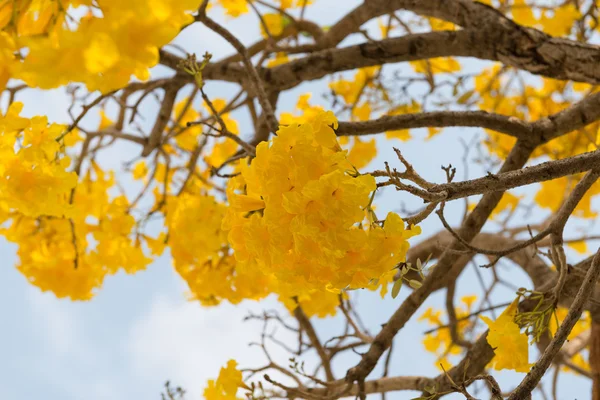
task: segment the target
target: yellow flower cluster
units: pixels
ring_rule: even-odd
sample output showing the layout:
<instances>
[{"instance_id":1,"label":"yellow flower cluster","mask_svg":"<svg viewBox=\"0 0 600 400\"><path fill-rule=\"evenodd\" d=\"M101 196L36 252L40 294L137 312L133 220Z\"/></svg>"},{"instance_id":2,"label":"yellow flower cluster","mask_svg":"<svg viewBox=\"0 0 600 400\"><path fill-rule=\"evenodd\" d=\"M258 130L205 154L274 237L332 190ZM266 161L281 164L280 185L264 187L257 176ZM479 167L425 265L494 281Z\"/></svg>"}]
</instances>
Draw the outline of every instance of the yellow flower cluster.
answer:
<instances>
[{"instance_id":1,"label":"yellow flower cluster","mask_svg":"<svg viewBox=\"0 0 600 400\"><path fill-rule=\"evenodd\" d=\"M475 78L475 90L480 96L479 107L484 110L514 117L520 119L533 121L561 111L573 104L573 100L567 96L571 88L564 82L542 77L540 87L525 86L522 90L510 91L506 88L507 77L503 76L499 64L485 70ZM596 149L597 133L599 126L597 123L584 128L583 135L581 131L563 135L541 146L533 153L533 157L547 156L553 159L557 159L567 157ZM517 139L486 129L489 139L484 142L490 151L501 157L506 157L515 143Z\"/></svg>"},{"instance_id":2,"label":"yellow flower cluster","mask_svg":"<svg viewBox=\"0 0 600 400\"><path fill-rule=\"evenodd\" d=\"M571 341L581 335L585 332L591 329L591 317L589 312L585 311L584 313L568 335L567 342ZM558 307L556 310L556 318L551 318L549 322L549 333L553 336L555 335L558 329L557 322L561 324L567 315L569 310L564 307ZM571 357L571 362L586 371L590 371L590 366L587 358L581 353L585 352L582 350ZM562 366L561 371L573 373L572 369Z\"/></svg>"},{"instance_id":3,"label":"yellow flower cluster","mask_svg":"<svg viewBox=\"0 0 600 400\"><path fill-rule=\"evenodd\" d=\"M440 327L447 324L441 320L442 312L429 307L419 319L419 321L427 321L430 326L438 327L434 332L427 334L423 340L424 347L429 352L437 355L436 366L442 366L448 370L452 365L448 357L454 355L460 355L462 352L462 348L454 344L448 327ZM459 337L464 337L467 332L473 328L473 323L466 319L461 318L466 317L472 312L473 305L477 298L475 295L461 297L461 301L464 307L457 307L455 311L458 321L456 328Z\"/></svg>"},{"instance_id":4,"label":"yellow flower cluster","mask_svg":"<svg viewBox=\"0 0 600 400\"><path fill-rule=\"evenodd\" d=\"M290 297L327 289L335 293L346 288L360 288L368 286L369 282L392 270L399 262L404 261L409 245L407 239L420 232L418 228L405 229L402 219L394 213L389 213L382 227L374 223L363 226L364 215L376 186L373 176L348 173L351 168L344 151L340 149L332 127L336 127L337 121L331 112L321 112L308 123L290 125L279 129L277 137L256 147L256 156L249 165L241 164L241 176L231 180L228 189L229 208L223 223L238 263L256 263L265 275L270 275L289 286L285 291Z\"/></svg>"},{"instance_id":5,"label":"yellow flower cluster","mask_svg":"<svg viewBox=\"0 0 600 400\"><path fill-rule=\"evenodd\" d=\"M150 171L143 160L134 165L132 177L154 186L155 203L153 209L164 214L167 231L154 238L140 232L141 224L131 214L132 206L126 196L110 197L116 183L114 171L104 171L94 162L84 168L78 184L76 173L67 172L70 162L63 151L81 140L77 131L64 136L65 126L48 124L45 118L26 119L19 116L22 105L15 102L0 120L2 139L0 150L8 161L0 172L0 183L3 189L0 202L4 225L0 233L19 246L19 270L37 287L74 300L89 300L107 276L121 270L131 274L143 269L169 245L176 270L188 284L192 298L208 306L225 300L235 304L245 299L259 299L275 293L291 312L299 303L308 316L324 317L335 314L344 289L360 288L379 289L384 296L395 272L394 266L405 259L409 237L419 232L418 228L406 230L403 221L391 212L383 223L374 223L371 205L375 184L374 177L359 174L349 161L348 152L341 149L334 132L337 122L332 113L308 104L308 95L299 102L302 116L287 116L289 125L280 129L278 137L257 147L257 155L251 164L232 164L242 174L230 180L227 190L229 205L218 202L210 193L211 188L194 178L176 195L172 193L180 167L157 162L149 182ZM186 123L201 117L185 100L176 107L165 152L180 157L179 148L189 151L198 146L200 131L186 127ZM218 165L233 154L238 147L230 140L225 138L213 142L205 160L208 166ZM221 115L231 133L238 133L237 123L225 113ZM218 112L224 110L225 102L217 98L213 103ZM102 112L100 126L110 126L113 122ZM197 170L195 174L203 178L209 171Z\"/></svg>"},{"instance_id":6,"label":"yellow flower cluster","mask_svg":"<svg viewBox=\"0 0 600 400\"><path fill-rule=\"evenodd\" d=\"M112 176L107 177L99 167L94 166L95 180L89 171L75 190L72 215L71 219L42 217L34 218L18 215L13 217L12 224L1 232L6 238L19 246L18 253L20 261L17 267L32 283L44 291L50 290L58 297L69 297L73 300L88 300L101 285L107 275L116 273L121 269L128 273L134 273L145 268L152 260L144 255L139 240L132 238L135 223L135 219L127 212L129 204L123 195L110 200L106 191L115 183Z\"/></svg>"},{"instance_id":7,"label":"yellow flower cluster","mask_svg":"<svg viewBox=\"0 0 600 400\"><path fill-rule=\"evenodd\" d=\"M89 170L79 185L77 175L67 171L71 161L64 154L64 148L72 146L80 139L76 131L65 135L66 126L48 123L46 117L23 118L18 115L24 106L20 103L13 103L4 116L0 117L0 151L4 161L0 171L0 211L4 225L0 232L8 240L17 244L19 260L17 267L30 282L44 291L51 290L59 297L69 297L75 300L83 300L91 298L94 289L98 288L107 274L113 274L122 268L127 272L134 272L145 267L151 260L144 255L138 242L130 238L136 221L127 211L129 205L124 195L110 200L107 192L114 184L114 176L105 174L96 164ZM93 247L89 237L93 237Z\"/></svg>"},{"instance_id":8,"label":"yellow flower cluster","mask_svg":"<svg viewBox=\"0 0 600 400\"><path fill-rule=\"evenodd\" d=\"M238 265L229 253L226 234L220 227L225 214L226 206L217 202L212 196L185 194L169 198L166 213L166 224L169 230L168 241L176 270L188 284L193 298L205 305L215 305L224 299L234 304L246 299L260 299L268 294L269 279L256 268L249 265Z\"/></svg>"},{"instance_id":9,"label":"yellow flower cluster","mask_svg":"<svg viewBox=\"0 0 600 400\"><path fill-rule=\"evenodd\" d=\"M226 367L222 367L217 380L209 380L207 386L204 391L204 398L207 400L235 400L237 399L236 395L239 388L244 386L242 378L242 374L237 368L237 362L234 360L229 360Z\"/></svg>"},{"instance_id":10,"label":"yellow flower cluster","mask_svg":"<svg viewBox=\"0 0 600 400\"><path fill-rule=\"evenodd\" d=\"M158 63L158 49L171 41L185 25L192 22L191 12L200 4L200 0L155 0L151 1L133 0L128 1L98 0L92 8L92 0L55 1L51 0L1 0L0 5L0 66L0 88L10 76L24 80L30 87L53 88L73 81L85 83L89 90L111 91L125 86L133 75L142 80L149 78L149 69ZM89 12L75 23L67 13L80 6L89 7ZM17 51L26 51L22 61L10 55Z\"/></svg>"},{"instance_id":11,"label":"yellow flower cluster","mask_svg":"<svg viewBox=\"0 0 600 400\"><path fill-rule=\"evenodd\" d=\"M46 117L23 118L19 116L24 104L15 101L9 108L5 116L0 116L0 155L3 161L0 167L0 210L5 213L15 210L28 217L48 216L59 217L69 214L69 196L77 181L77 174L65 170L70 164L70 159L60 152L60 144L57 140L65 130L65 126L54 124L49 125Z\"/></svg>"},{"instance_id":12,"label":"yellow flower cluster","mask_svg":"<svg viewBox=\"0 0 600 400\"><path fill-rule=\"evenodd\" d=\"M501 114L525 120L534 121L559 112L570 106L574 101L572 97L575 86L564 82L547 78L541 78L541 84L538 88L526 85L521 90L511 91L507 89L507 78L498 65L482 72L475 80L475 90L479 95L479 107L484 110ZM557 160L596 150L599 142L600 123L592 123L585 127L573 132L561 136L538 147L532 154L533 158L548 158L552 160ZM565 198L583 176L579 175L541 182L541 188L535 196L535 201L540 207L555 211L559 209ZM516 142L516 138L486 129L488 137L484 142L490 152L502 158L506 157ZM586 194L576 207L574 215L581 218L594 218L596 214L591 207L591 199L600 192L600 184L595 184Z\"/></svg>"},{"instance_id":13,"label":"yellow flower cluster","mask_svg":"<svg viewBox=\"0 0 600 400\"><path fill-rule=\"evenodd\" d=\"M565 177L543 182L540 189L535 196L535 201L540 207L548 209L555 212L561 207L564 201L580 179L585 175L583 174L573 176ZM576 217L585 218L589 219L594 218L598 215L592 208L592 198L600 193L600 184L595 182L591 187L583 196L575 208L572 215Z\"/></svg>"},{"instance_id":14,"label":"yellow flower cluster","mask_svg":"<svg viewBox=\"0 0 600 400\"><path fill-rule=\"evenodd\" d=\"M244 300L258 300L272 293L278 294L281 301L292 313L299 303L308 317L317 316L322 318L336 313L340 295L323 290L304 293L296 299L292 298L296 293L284 282L278 282L273 275L266 274L257 266L256 262L237 262L227 242L227 234L221 229L222 221L227 211L227 205L217 202L211 195L184 193L178 196L169 196L167 200L166 215L166 224L169 231L168 235L162 234L156 239L146 237L147 244L156 255L160 255L167 244L170 248L175 268L178 273L186 282L190 291L190 300L196 300L206 306L213 306L225 301L236 304Z\"/></svg>"}]
</instances>

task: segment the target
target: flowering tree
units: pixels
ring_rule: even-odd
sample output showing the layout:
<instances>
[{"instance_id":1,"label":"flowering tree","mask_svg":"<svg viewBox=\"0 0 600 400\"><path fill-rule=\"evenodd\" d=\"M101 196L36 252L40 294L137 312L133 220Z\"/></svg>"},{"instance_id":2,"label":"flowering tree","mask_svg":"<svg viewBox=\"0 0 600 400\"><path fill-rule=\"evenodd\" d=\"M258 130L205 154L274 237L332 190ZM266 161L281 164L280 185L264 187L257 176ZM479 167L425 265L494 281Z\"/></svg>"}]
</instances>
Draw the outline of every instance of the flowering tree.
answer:
<instances>
[{"instance_id":1,"label":"flowering tree","mask_svg":"<svg viewBox=\"0 0 600 400\"><path fill-rule=\"evenodd\" d=\"M535 395L544 374L567 371L590 379L593 399L600 399L600 295L595 290L600 261L587 250L594 237L592 198L600 192L600 153L597 149L600 124L600 48L590 43L598 39L600 11L595 1L489 0L367 0L352 9L339 2L339 20L327 28L312 21L310 0L0 0L0 87L4 96L0 116L0 213L4 238L18 246L18 269L32 285L74 301L91 300L106 278L121 270L133 274L145 269L156 257L169 251L175 270L188 285L192 300L208 307L276 296L289 312L248 316L296 334L299 342L285 344L265 332L260 343L266 359L241 369L232 359L205 388L206 399L267 398L331 399L407 390L422 391L421 399L434 399L453 392L473 400L472 390L484 388L491 398L528 399ZM424 349L437 357L439 376L388 376L394 338L417 314L433 326L423 339ZM451 127L470 127L484 138L465 143L464 167L441 166L433 158L430 171L419 171L411 160L427 157L429 145ZM22 117L21 91L64 87L72 98L69 121ZM407 295L382 327L363 327L352 301L358 288L377 291L384 297ZM197 23L216 33L235 53L219 61L170 44L180 32ZM263 37L242 41L214 17L224 13L230 18L252 13ZM298 97L295 111L279 109L279 95L305 82L321 80L324 107L308 93ZM456 299L457 280L471 263L482 278L481 295ZM126 142L137 149L121 171L110 170L96 159ZM315 319L341 316L340 334L329 339L316 332ZM380 212L385 198L398 202L411 197L424 204L418 211ZM394 159L382 160L378 151L410 141L421 141L421 155L395 151ZM206 89L212 80L237 84L240 93L225 100ZM492 371L506 369L525 373L513 387L500 387ZM270 340L292 352L289 365L271 359L266 345ZM419 309L423 303L436 291L445 292L445 310ZM360 352L356 364L337 366L340 353ZM509 275L520 268L530 279L512 286ZM470 165L483 172L474 179L456 177ZM240 127L232 115L245 111L253 124ZM491 295L495 287L511 287L510 299ZM183 392L167 385L164 398L182 398ZM87 124L88 116L100 114L100 124ZM300 358L312 351L317 356L306 364ZM170 71L155 75L157 63ZM371 372L383 364L383 377ZM461 218L446 218L446 208ZM538 347L537 360L528 353Z\"/></svg>"}]
</instances>

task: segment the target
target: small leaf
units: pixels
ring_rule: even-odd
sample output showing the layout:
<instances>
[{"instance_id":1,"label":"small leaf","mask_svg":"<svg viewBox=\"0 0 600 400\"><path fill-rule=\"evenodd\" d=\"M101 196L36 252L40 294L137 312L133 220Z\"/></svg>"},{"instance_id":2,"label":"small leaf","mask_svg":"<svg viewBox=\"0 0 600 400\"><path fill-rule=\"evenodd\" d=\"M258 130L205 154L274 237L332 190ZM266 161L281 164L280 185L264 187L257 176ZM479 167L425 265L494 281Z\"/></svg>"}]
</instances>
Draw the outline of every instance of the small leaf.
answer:
<instances>
[{"instance_id":1,"label":"small leaf","mask_svg":"<svg viewBox=\"0 0 600 400\"><path fill-rule=\"evenodd\" d=\"M469 90L461 95L457 100L457 101L459 104L463 104L467 103L474 93L474 91L473 90Z\"/></svg>"},{"instance_id":2,"label":"small leaf","mask_svg":"<svg viewBox=\"0 0 600 400\"><path fill-rule=\"evenodd\" d=\"M422 285L422 283L416 280L411 279L410 281L409 279L409 284L412 288L417 289L419 289Z\"/></svg>"},{"instance_id":3,"label":"small leaf","mask_svg":"<svg viewBox=\"0 0 600 400\"><path fill-rule=\"evenodd\" d=\"M436 387L434 386L428 386L424 388L425 391L430 394L435 394L436 392Z\"/></svg>"},{"instance_id":4,"label":"small leaf","mask_svg":"<svg viewBox=\"0 0 600 400\"><path fill-rule=\"evenodd\" d=\"M391 292L392 298L396 298L398 295L402 286L402 279L399 279L394 282L393 287Z\"/></svg>"},{"instance_id":5,"label":"small leaf","mask_svg":"<svg viewBox=\"0 0 600 400\"><path fill-rule=\"evenodd\" d=\"M421 270L422 268L422 264L420 258L418 258L416 263L417 265L418 270Z\"/></svg>"}]
</instances>

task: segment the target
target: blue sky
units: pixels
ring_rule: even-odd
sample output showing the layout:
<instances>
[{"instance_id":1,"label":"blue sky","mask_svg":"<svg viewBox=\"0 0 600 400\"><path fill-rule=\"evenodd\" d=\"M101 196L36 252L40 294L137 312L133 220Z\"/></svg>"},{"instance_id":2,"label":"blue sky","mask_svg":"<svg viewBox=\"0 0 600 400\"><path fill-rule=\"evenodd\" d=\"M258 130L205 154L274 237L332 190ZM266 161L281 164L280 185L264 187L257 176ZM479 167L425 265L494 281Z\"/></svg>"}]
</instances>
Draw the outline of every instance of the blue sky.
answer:
<instances>
[{"instance_id":1,"label":"blue sky","mask_svg":"<svg viewBox=\"0 0 600 400\"><path fill-rule=\"evenodd\" d=\"M4 261L0 274L0 313L3 317L0 332L0 384L3 398L10 400L100 400L158 399L163 384L167 379L188 389L190 399L200 399L206 380L217 376L220 368L230 358L236 358L245 368L260 365L263 361L258 350L247 343L259 339L261 324L241 322L249 310L282 309L272 297L260 303L246 302L236 307L224 304L216 308L204 308L185 299L185 285L173 270L168 256L159 257L146 271L130 276L121 273L107 279L103 288L92 301L79 303L56 299L51 293L43 293L29 284L16 269L16 247L0 238L0 254ZM384 160L395 160L391 145L398 146L424 177L433 181L444 181L440 165L455 164L462 179L460 160L464 152L458 138L469 140L481 131L472 129L445 129L444 134L425 142L426 131L417 129L414 141L408 143L380 141L378 157L372 165L381 166ZM414 318L397 336L392 367L395 374L437 376L433 355L425 352L421 344L422 332L428 328ZM68 122L66 108L69 100L61 90L46 92L26 91L18 99L25 102L25 115L48 115L51 121ZM374 334L409 292L404 289L398 298L381 300L377 294L360 292L358 305L366 322ZM215 60L233 51L204 28L194 27L185 31L176 41L190 52L212 51ZM283 94L279 102L278 112L293 109L298 94L314 91L313 101L317 104L326 81L317 81L304 84ZM589 383L565 373L561 379L561 399L589 398ZM318 0L307 16L324 25L331 25L342 13L331 0ZM246 17L236 20L221 19L233 33L248 43L250 38L258 38L258 24L254 18ZM399 210L401 201L410 209L416 209L420 202L391 190L376 203L381 210ZM103 165L119 168L122 162L135 158L139 149L121 146L102 157ZM458 296L481 292L472 270L468 269L459 280ZM206 87L210 96L225 97L235 94L235 86L223 83L211 83ZM315 322L322 337L334 336L341 328L338 319ZM496 374L503 389L511 389L524 375L504 372ZM457 223L462 216L463 202L455 202L447 207L446 214L451 223ZM358 361L358 356L351 353L334 366L340 378L347 368ZM529 282L520 269L506 267L512 282L525 287ZM424 238L438 231L440 226L434 217L422 225ZM428 306L443 307L443 291L431 296L417 316ZM250 132L249 120L245 114L238 114L242 134ZM500 289L494 293L495 300L506 301L511 295L510 290ZM388 397L394 399L407 399L419 393L398 392ZM288 355L273 348L273 353L285 366ZM484 173L479 166L470 164L470 177ZM343 10L348 10L359 1L344 1ZM85 122L94 126L98 118L94 114ZM354 37L343 44L361 41L362 37ZM483 271L485 278L489 279L489 271ZM150 105L145 112L153 113ZM462 61L467 66L473 61ZM159 67L154 75L162 73Z\"/></svg>"}]
</instances>

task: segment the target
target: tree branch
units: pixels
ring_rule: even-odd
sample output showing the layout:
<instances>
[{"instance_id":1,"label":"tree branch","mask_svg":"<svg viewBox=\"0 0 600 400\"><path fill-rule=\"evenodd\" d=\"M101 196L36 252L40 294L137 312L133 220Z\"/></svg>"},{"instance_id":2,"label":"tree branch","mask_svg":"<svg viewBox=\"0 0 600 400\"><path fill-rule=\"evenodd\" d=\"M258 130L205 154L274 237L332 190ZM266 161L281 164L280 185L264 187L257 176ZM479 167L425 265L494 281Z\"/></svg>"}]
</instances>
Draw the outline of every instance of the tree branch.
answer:
<instances>
[{"instance_id":1,"label":"tree branch","mask_svg":"<svg viewBox=\"0 0 600 400\"><path fill-rule=\"evenodd\" d=\"M390 116L384 116L374 120L354 122L340 122L336 132L338 136L351 136L375 134L392 130L431 127L479 127L489 129L521 139L531 138L533 130L532 124L512 117L480 111L436 111Z\"/></svg>"},{"instance_id":2,"label":"tree branch","mask_svg":"<svg viewBox=\"0 0 600 400\"><path fill-rule=\"evenodd\" d=\"M455 182L435 185L427 189L429 192L436 193L446 192L445 201L458 199L478 194L501 190L502 191L534 183L541 182L584 172L596 168L600 167L600 151L594 151L563 159L545 162L537 165L504 173L495 174L490 174L485 177L459 182Z\"/></svg>"},{"instance_id":3,"label":"tree branch","mask_svg":"<svg viewBox=\"0 0 600 400\"><path fill-rule=\"evenodd\" d=\"M564 343L572 329L579 320L584 308L586 301L594 294L597 281L600 274L600 248L592 261L592 267L587 271L584 282L581 286L573 303L570 308L568 313L551 342L542 355L523 380L510 396L508 400L519 400L529 398L531 394L543 376Z\"/></svg>"},{"instance_id":4,"label":"tree branch","mask_svg":"<svg viewBox=\"0 0 600 400\"><path fill-rule=\"evenodd\" d=\"M454 240L452 246L444 251L432 273L428 275L420 288L412 292L391 317L387 323L375 338L368 351L363 356L360 362L354 367L348 370L346 378L347 382L361 382L373 369L384 351L388 348L396 334L408 321L429 295L433 292L437 281L442 280L460 256L454 250L460 250L461 243ZM459 231L461 237L470 242L479 232L502 197L502 192L492 192L486 194L468 216ZM501 168L501 173L520 168L525 164L534 148L518 141Z\"/></svg>"}]
</instances>

